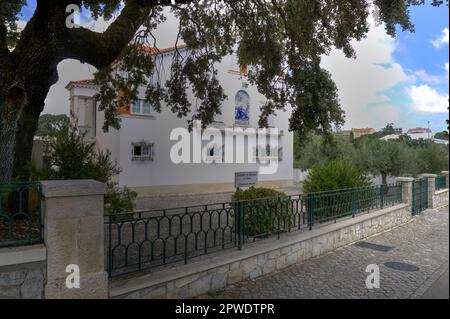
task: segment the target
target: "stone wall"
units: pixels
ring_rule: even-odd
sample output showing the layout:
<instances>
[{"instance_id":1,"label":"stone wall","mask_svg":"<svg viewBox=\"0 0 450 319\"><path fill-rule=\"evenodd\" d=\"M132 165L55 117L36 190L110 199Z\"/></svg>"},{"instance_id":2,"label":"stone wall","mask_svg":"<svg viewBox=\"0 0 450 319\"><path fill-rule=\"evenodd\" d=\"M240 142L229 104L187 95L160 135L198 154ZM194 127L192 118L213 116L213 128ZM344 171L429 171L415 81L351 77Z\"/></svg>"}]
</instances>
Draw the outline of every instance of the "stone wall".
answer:
<instances>
[{"instance_id":1,"label":"stone wall","mask_svg":"<svg viewBox=\"0 0 450 319\"><path fill-rule=\"evenodd\" d=\"M344 220L337 223L318 227L310 231L302 231L283 236L281 240L267 239L245 248L241 251L233 250L219 253L189 264L148 274L140 274L123 278L114 278L110 283L110 298L140 298L144 299L157 298L191 298L209 292L215 291L242 280L255 278L323 254L356 241L407 222L412 217L407 204L402 204L390 208Z\"/></svg>"},{"instance_id":2,"label":"stone wall","mask_svg":"<svg viewBox=\"0 0 450 319\"><path fill-rule=\"evenodd\" d=\"M44 297L45 272L46 268L46 264L42 261L37 263L24 264L2 267L0 267L0 298L15 299L40 299Z\"/></svg>"},{"instance_id":3,"label":"stone wall","mask_svg":"<svg viewBox=\"0 0 450 319\"><path fill-rule=\"evenodd\" d=\"M46 279L46 266L45 257L46 251L43 245L28 246L5 248L0 248L0 299L39 299L44 298L44 291Z\"/></svg>"},{"instance_id":4,"label":"stone wall","mask_svg":"<svg viewBox=\"0 0 450 319\"><path fill-rule=\"evenodd\" d=\"M446 189L435 192L435 193L433 197L433 208L437 208L448 205L449 203L449 189Z\"/></svg>"}]
</instances>

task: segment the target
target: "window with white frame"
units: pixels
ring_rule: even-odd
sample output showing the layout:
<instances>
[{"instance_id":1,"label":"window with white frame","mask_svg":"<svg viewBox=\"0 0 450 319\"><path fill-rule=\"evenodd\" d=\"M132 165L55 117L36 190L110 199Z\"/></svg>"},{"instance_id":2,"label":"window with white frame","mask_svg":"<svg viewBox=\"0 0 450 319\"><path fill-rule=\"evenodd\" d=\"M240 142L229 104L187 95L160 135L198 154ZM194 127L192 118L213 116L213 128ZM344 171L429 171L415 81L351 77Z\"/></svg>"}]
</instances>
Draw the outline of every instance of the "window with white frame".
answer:
<instances>
[{"instance_id":1,"label":"window with white frame","mask_svg":"<svg viewBox=\"0 0 450 319\"><path fill-rule=\"evenodd\" d=\"M140 160L141 161L153 161L154 155L154 143L150 143L143 141L135 143L132 143L132 160L136 161Z\"/></svg>"},{"instance_id":2,"label":"window with white frame","mask_svg":"<svg viewBox=\"0 0 450 319\"><path fill-rule=\"evenodd\" d=\"M152 109L151 104L147 101L142 99L138 99L131 102L131 113L137 115L148 115L146 116L152 115Z\"/></svg>"}]
</instances>

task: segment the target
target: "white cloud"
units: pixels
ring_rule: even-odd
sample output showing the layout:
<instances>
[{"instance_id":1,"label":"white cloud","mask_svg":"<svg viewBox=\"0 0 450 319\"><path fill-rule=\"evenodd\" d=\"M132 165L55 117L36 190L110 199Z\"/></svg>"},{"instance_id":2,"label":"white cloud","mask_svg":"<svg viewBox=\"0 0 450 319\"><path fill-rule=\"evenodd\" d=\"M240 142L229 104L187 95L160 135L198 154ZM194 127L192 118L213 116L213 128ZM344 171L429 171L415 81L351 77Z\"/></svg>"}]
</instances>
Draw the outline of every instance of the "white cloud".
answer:
<instances>
[{"instance_id":1,"label":"white cloud","mask_svg":"<svg viewBox=\"0 0 450 319\"><path fill-rule=\"evenodd\" d=\"M373 127L377 128L385 126L389 122L395 122L399 119L399 115L389 97L380 93L391 89L401 83L414 81L415 77L407 75L401 65L396 62L393 55L396 48L395 40L386 34L383 24L376 26L372 21L370 30L366 38L359 42L354 41L353 44L357 55L357 59L347 59L340 50L333 50L330 56L323 57L323 67L330 71L338 88L342 107L346 113L346 128L357 127ZM370 108L369 104L376 104Z\"/></svg>"},{"instance_id":2,"label":"white cloud","mask_svg":"<svg viewBox=\"0 0 450 319\"><path fill-rule=\"evenodd\" d=\"M446 71L447 71L447 75L448 77L449 69L449 62L447 62L447 64L446 62L444 66Z\"/></svg>"},{"instance_id":3,"label":"white cloud","mask_svg":"<svg viewBox=\"0 0 450 319\"><path fill-rule=\"evenodd\" d=\"M435 84L435 85L444 83L449 80L448 79L447 75L444 76L434 75L428 73L424 70L419 70L414 72L413 77L414 75L415 80L424 83Z\"/></svg>"},{"instance_id":4,"label":"white cloud","mask_svg":"<svg viewBox=\"0 0 450 319\"><path fill-rule=\"evenodd\" d=\"M446 28L442 31L442 35L439 37L431 41L431 42L435 48L440 48L445 45L449 45L449 30L450 29Z\"/></svg>"},{"instance_id":5,"label":"white cloud","mask_svg":"<svg viewBox=\"0 0 450 319\"><path fill-rule=\"evenodd\" d=\"M427 85L422 85L420 86L412 86L409 90L409 94L411 98L412 102L412 106L415 111L422 113L447 113L448 100L449 96L441 94L437 91Z\"/></svg>"}]
</instances>

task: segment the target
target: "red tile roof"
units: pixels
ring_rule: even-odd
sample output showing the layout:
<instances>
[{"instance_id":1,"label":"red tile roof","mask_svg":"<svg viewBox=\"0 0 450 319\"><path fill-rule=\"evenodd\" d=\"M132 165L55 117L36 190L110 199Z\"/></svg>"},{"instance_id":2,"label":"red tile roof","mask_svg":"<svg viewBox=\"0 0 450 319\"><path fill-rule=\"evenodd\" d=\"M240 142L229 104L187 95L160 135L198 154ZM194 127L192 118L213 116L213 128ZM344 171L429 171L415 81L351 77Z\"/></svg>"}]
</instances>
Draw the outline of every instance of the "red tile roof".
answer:
<instances>
[{"instance_id":1,"label":"red tile roof","mask_svg":"<svg viewBox=\"0 0 450 319\"><path fill-rule=\"evenodd\" d=\"M431 133L432 131L430 129L426 128L415 128L408 130L407 134L414 134L427 133Z\"/></svg>"},{"instance_id":2,"label":"red tile roof","mask_svg":"<svg viewBox=\"0 0 450 319\"><path fill-rule=\"evenodd\" d=\"M376 130L372 128L363 128L361 129L355 128L351 130L354 132L361 133L368 133L373 132Z\"/></svg>"},{"instance_id":3,"label":"red tile roof","mask_svg":"<svg viewBox=\"0 0 450 319\"><path fill-rule=\"evenodd\" d=\"M70 81L66 86L65 88L69 90L75 85L80 86L91 86L89 87L95 86L94 81L93 79L86 79L84 80Z\"/></svg>"}]
</instances>

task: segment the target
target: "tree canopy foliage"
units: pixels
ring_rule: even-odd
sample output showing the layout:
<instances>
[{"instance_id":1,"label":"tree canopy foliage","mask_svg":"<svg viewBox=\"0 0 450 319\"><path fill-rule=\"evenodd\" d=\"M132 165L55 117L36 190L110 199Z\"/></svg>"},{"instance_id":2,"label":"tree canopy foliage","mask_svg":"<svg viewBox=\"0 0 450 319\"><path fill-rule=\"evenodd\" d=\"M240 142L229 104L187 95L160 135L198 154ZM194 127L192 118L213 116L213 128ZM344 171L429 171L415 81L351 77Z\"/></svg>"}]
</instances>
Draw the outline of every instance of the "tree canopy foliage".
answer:
<instances>
[{"instance_id":1,"label":"tree canopy foliage","mask_svg":"<svg viewBox=\"0 0 450 319\"><path fill-rule=\"evenodd\" d=\"M63 114L57 115L49 114L45 114L41 116L40 116L39 120L38 129L35 135L37 136L46 137L53 135L54 132L61 128L65 127L69 125L69 118L67 115Z\"/></svg>"},{"instance_id":2,"label":"tree canopy foliage","mask_svg":"<svg viewBox=\"0 0 450 319\"><path fill-rule=\"evenodd\" d=\"M303 188L306 193L310 193L345 189L359 187L367 187L371 185L371 180L366 176L361 168L354 164L341 159L326 161L313 166L309 175L304 184Z\"/></svg>"},{"instance_id":3,"label":"tree canopy foliage","mask_svg":"<svg viewBox=\"0 0 450 319\"><path fill-rule=\"evenodd\" d=\"M430 140L413 140L409 136L403 135L397 140L382 141L376 136L364 136L352 142L340 137L335 137L335 142L331 145L321 136L314 134L309 134L307 138L300 144L296 139L294 150L295 166L304 170L311 169L316 165L326 163L337 159L355 165L360 169L367 174L377 175L381 175L384 183L386 183L387 176L416 176L422 173L433 173L440 174L443 170L448 170L449 164L449 146L435 143Z\"/></svg>"},{"instance_id":4,"label":"tree canopy foliage","mask_svg":"<svg viewBox=\"0 0 450 319\"><path fill-rule=\"evenodd\" d=\"M139 85L146 88L146 98L159 112L164 101L170 110L182 118L192 111L191 101L187 98L187 91L192 90L199 103L193 119L199 119L206 125L212 122L215 114L220 113L220 105L226 97L217 77L216 63L229 53L236 53L240 64L249 67L248 79L267 99L261 107L260 125L265 126L269 115L289 104L294 106L289 128L303 134L311 130L326 133L335 125L341 125L345 118L339 103L336 86L329 73L320 66L321 56L329 53L332 48L341 49L348 58L356 56L350 41L363 39L368 31L368 16L373 12L384 25L388 34L394 36L398 25L404 30L415 31L409 16L409 7L424 4L424 0L219 0L36 0L37 9L21 33L17 31L18 14L26 0L12 0L0 2L0 140L5 141L0 147L0 178L7 179L20 172L31 155L32 139L50 87L58 80L57 66L62 60L70 58L91 64L98 69L95 79L100 88L98 98L101 110L105 111L105 131L110 127L119 127L118 106L126 105L136 97ZM154 31L167 17L166 7L179 19L178 32L174 45L184 42L189 47L185 53L178 51L174 54L170 70L161 70L160 61L162 54L147 54L143 46L157 47ZM66 28L66 6L74 3L86 9L94 18L115 19L102 34L83 28ZM433 0L432 5L441 6L445 1ZM117 99L120 90L122 98Z\"/></svg>"}]
</instances>

